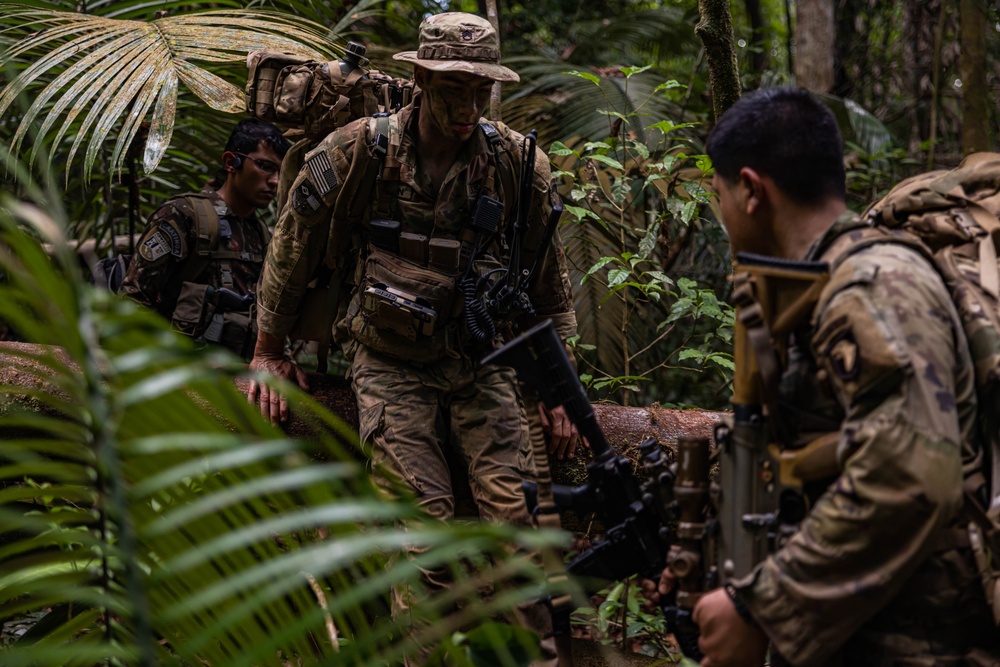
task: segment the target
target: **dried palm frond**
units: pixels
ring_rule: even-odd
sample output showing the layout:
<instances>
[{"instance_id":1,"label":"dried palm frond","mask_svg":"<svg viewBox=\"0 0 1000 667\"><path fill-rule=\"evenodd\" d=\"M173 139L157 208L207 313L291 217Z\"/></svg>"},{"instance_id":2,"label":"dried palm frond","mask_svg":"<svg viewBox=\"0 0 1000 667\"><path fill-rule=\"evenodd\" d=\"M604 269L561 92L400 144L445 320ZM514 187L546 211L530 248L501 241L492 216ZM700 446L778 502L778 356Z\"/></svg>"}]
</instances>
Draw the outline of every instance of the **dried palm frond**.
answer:
<instances>
[{"instance_id":1,"label":"dried palm frond","mask_svg":"<svg viewBox=\"0 0 1000 667\"><path fill-rule=\"evenodd\" d=\"M179 82L184 84L211 108L235 114L246 109L242 89L193 63L237 63L253 50L266 49L321 59L334 58L339 48L328 38L328 28L308 20L274 12L238 10L216 11L158 18L147 22L0 4L4 32L27 26L39 29L12 44L0 54L0 69L12 62L32 62L0 92L0 116L37 81L56 71L55 77L31 101L11 143L12 152L18 152L37 119L45 117L36 134L43 137L63 117L55 142L60 143L72 130L75 135L66 165L67 170L84 140L89 136L84 162L85 176L89 178L99 150L115 126L121 124L110 163L114 171L121 171L127 150L152 109L142 165L147 173L154 171L169 144L174 126Z\"/></svg>"}]
</instances>

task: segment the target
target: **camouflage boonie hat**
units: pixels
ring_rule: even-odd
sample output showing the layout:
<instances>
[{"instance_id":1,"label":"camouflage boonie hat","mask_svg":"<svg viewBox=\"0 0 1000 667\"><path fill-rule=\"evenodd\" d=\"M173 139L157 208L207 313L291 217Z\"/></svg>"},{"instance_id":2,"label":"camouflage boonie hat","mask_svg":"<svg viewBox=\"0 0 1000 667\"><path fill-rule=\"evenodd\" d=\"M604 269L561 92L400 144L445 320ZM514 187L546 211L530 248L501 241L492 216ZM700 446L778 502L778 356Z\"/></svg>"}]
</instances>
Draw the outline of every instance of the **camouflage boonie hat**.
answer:
<instances>
[{"instance_id":1,"label":"camouflage boonie hat","mask_svg":"<svg viewBox=\"0 0 1000 667\"><path fill-rule=\"evenodd\" d=\"M499 36L487 19L468 13L451 12L430 16L421 23L419 36L420 44L418 50L398 53L392 57L396 60L409 62L430 70L464 72L502 82L518 82L520 77L513 71L500 65Z\"/></svg>"}]
</instances>

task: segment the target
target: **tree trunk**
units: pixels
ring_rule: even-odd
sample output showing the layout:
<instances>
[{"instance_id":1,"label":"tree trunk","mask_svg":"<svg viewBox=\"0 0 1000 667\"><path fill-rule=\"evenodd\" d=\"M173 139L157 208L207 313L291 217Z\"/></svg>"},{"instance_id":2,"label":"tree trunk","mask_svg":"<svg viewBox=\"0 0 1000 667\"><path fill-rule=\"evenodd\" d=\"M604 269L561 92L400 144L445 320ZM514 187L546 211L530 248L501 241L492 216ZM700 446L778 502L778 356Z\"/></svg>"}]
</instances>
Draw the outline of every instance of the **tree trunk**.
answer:
<instances>
[{"instance_id":1,"label":"tree trunk","mask_svg":"<svg viewBox=\"0 0 1000 667\"><path fill-rule=\"evenodd\" d=\"M833 0L799 0L796 4L795 37L795 67L794 71L798 85L816 93L830 93L834 84L834 54L836 31Z\"/></svg>"},{"instance_id":2,"label":"tree trunk","mask_svg":"<svg viewBox=\"0 0 1000 667\"><path fill-rule=\"evenodd\" d=\"M493 120L502 120L501 115L501 83L495 82L491 91L490 108L488 117ZM497 4L497 0L485 0L486 11L487 17L499 37L500 33L499 26L499 18Z\"/></svg>"},{"instance_id":3,"label":"tree trunk","mask_svg":"<svg viewBox=\"0 0 1000 667\"><path fill-rule=\"evenodd\" d=\"M749 46L749 65L755 82L759 82L761 76L768 65L770 55L767 34L767 27L763 19L761 4L761 0L744 0L745 9L751 26L752 34Z\"/></svg>"},{"instance_id":4,"label":"tree trunk","mask_svg":"<svg viewBox=\"0 0 1000 667\"><path fill-rule=\"evenodd\" d=\"M638 445L648 437L657 438L666 448L673 449L679 436L712 438L715 426L724 418L723 413L698 410L678 410L655 407L643 408L629 408L604 404L594 404L594 414L610 446L616 453L638 461ZM51 352L68 364L68 358L61 349L16 342L0 342L0 383L6 390L0 398L0 415L15 410L44 413L49 410L48 405L37 398L37 393L58 394L59 390L48 382L43 367L25 359L25 353L41 356ZM358 426L357 404L349 381L333 375L310 374L309 381L311 397L336 415L355 433ZM557 483L573 485L582 483L586 478L586 465L592 457L584 450L573 460L551 460L553 478ZM326 425L311 423L293 411L289 420L281 426L288 436L308 440L315 437L317 430L328 432ZM469 517L475 512L463 464L452 460L460 511ZM235 382L238 389L245 393L249 379L237 378ZM345 451L357 451L350 442L344 442ZM0 440L11 436L10 432L0 429ZM343 441L338 433L329 433L333 438Z\"/></svg>"},{"instance_id":5,"label":"tree trunk","mask_svg":"<svg viewBox=\"0 0 1000 667\"><path fill-rule=\"evenodd\" d=\"M911 130L909 141L909 151L915 155L922 152L921 143L931 138L929 101L933 98L934 59L938 20L941 15L941 0L931 0L927 2L916 2L911 0L903 4L903 58L902 67L907 77L906 85L913 100L909 113Z\"/></svg>"},{"instance_id":6,"label":"tree trunk","mask_svg":"<svg viewBox=\"0 0 1000 667\"><path fill-rule=\"evenodd\" d=\"M966 154L990 149L989 126L989 112L990 92L987 82L987 53L986 44L987 24L984 0L960 0L961 45L960 68L962 107L962 153Z\"/></svg>"},{"instance_id":7,"label":"tree trunk","mask_svg":"<svg viewBox=\"0 0 1000 667\"><path fill-rule=\"evenodd\" d=\"M699 0L699 9L700 19L695 28L695 32L704 44L709 68L709 81L712 97L714 117L717 119L740 98L741 92L733 35L733 23L728 0Z\"/></svg>"}]
</instances>

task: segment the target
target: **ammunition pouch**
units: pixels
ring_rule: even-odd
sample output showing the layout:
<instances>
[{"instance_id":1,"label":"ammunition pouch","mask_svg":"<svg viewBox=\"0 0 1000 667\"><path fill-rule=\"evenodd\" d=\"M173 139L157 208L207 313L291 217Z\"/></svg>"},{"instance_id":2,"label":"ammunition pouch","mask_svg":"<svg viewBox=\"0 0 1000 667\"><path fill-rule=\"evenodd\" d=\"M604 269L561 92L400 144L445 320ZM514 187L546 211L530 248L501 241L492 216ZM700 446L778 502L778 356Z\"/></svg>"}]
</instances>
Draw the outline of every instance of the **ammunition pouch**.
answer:
<instances>
[{"instance_id":1,"label":"ammunition pouch","mask_svg":"<svg viewBox=\"0 0 1000 667\"><path fill-rule=\"evenodd\" d=\"M419 364L435 362L444 357L457 342L457 331L453 325L462 303L456 298L457 270L453 274L417 264L372 244L364 268L364 276L352 300L347 316L349 329L354 340L376 352Z\"/></svg>"}]
</instances>

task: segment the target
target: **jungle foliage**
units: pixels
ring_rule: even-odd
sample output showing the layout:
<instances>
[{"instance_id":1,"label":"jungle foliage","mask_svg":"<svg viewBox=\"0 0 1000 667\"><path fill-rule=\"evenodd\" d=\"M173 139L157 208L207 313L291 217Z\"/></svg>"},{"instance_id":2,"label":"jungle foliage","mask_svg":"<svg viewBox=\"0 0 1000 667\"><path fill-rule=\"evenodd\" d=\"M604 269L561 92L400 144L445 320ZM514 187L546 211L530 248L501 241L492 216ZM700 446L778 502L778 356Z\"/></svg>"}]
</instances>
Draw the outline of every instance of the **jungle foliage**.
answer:
<instances>
[{"instance_id":1,"label":"jungle foliage","mask_svg":"<svg viewBox=\"0 0 1000 667\"><path fill-rule=\"evenodd\" d=\"M15 356L40 386L28 396L31 409L9 408L0 417L7 438L0 465L0 621L47 616L4 652L4 664L182 664L279 664L299 659L321 664L390 664L415 645L386 614L389 587L418 579L414 563L399 556L409 543L425 548L419 564L461 568L472 597L480 586L509 583L488 605L432 597L415 638L467 656L487 645L510 665L525 659L509 630L483 621L541 590L538 568L511 554L512 546L552 545L557 536L498 527L422 525L404 536L395 526L416 519L410 505L379 496L356 459L356 437L290 388L297 410L318 426L309 444L287 438L259 419L232 386L233 359L198 349L168 332L158 318L83 285L69 242L94 237L104 253L114 235L134 233L167 196L198 188L211 177L238 108L247 51L265 47L336 59L348 38L363 41L375 66L394 74L407 75L388 55L415 46L420 17L446 8L486 13L485 1L363 0L355 4L309 0L221 0L210 3L133 0L34 0L0 6L0 142L24 162L8 161L0 204L0 316L30 343L59 345L66 355L55 358L28 346ZM697 0L609 0L603 3L501 0L498 9L506 63L521 73L522 84L504 90L503 120L522 132L537 127L569 211L560 231L573 267L580 335L574 343L593 399L727 408L732 313L726 304L730 258L715 209L703 144L714 117L703 49L696 38ZM985 1L985 91L961 80L961 17L951 2L881 3L873 0L838 1L832 89L822 91L844 130L852 207L861 210L901 178L927 166L951 166L962 155L963 100L978 94L990 101L986 134L1000 137L1000 8ZM742 87L794 83L796 4L790 0L731 2ZM454 634L439 612L458 603L462 622L483 626L480 635ZM38 240L57 250L52 261L40 251Z\"/></svg>"},{"instance_id":2,"label":"jungle foliage","mask_svg":"<svg viewBox=\"0 0 1000 667\"><path fill-rule=\"evenodd\" d=\"M492 620L521 601L543 595L545 577L535 561L524 554L562 543L557 533L483 524L445 525L427 520L399 488L390 496L374 487L355 434L294 387L282 384L300 418L313 425L309 438L292 439L263 419L232 382L246 368L224 350L197 349L153 313L80 281L54 188L38 189L16 163L7 164L17 172L27 198L0 197L0 317L33 343L6 347L4 365L16 369L17 385L1 387L0 520L0 623L27 628L11 645L0 647L3 665L285 665L294 664L393 665L417 646L450 646L454 655L478 650L499 665L521 665L535 653L537 637ZM409 585L422 603L405 619L389 617L389 590ZM421 590L420 568L451 570L459 584L444 593Z\"/></svg>"}]
</instances>

